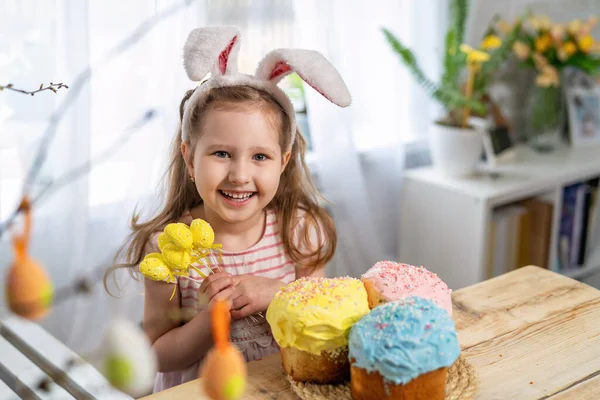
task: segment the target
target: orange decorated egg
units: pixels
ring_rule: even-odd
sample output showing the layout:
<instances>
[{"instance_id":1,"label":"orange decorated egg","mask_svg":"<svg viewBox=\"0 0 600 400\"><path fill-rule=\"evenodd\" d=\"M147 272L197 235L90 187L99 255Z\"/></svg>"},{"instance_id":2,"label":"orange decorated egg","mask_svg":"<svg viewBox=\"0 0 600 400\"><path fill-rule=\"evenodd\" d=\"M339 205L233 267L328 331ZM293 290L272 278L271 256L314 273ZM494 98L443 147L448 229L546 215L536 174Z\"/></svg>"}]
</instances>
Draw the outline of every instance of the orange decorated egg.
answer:
<instances>
[{"instance_id":1,"label":"orange decorated egg","mask_svg":"<svg viewBox=\"0 0 600 400\"><path fill-rule=\"evenodd\" d=\"M211 312L212 327L215 346L206 356L201 370L202 386L206 395L213 400L236 400L242 398L245 390L246 384L247 371L245 361L240 351L229 342L230 326L230 308L227 302L220 301L216 301Z\"/></svg>"},{"instance_id":2,"label":"orange decorated egg","mask_svg":"<svg viewBox=\"0 0 600 400\"><path fill-rule=\"evenodd\" d=\"M53 288L50 280L46 272L41 266L28 256L18 257L9 270L6 290L7 302L12 312L24 318L35 320L43 318L48 312L51 306L53 297Z\"/></svg>"},{"instance_id":3,"label":"orange decorated egg","mask_svg":"<svg viewBox=\"0 0 600 400\"><path fill-rule=\"evenodd\" d=\"M246 369L244 359L237 347L230 345L222 351L217 348L212 349L207 355L202 369L203 387L206 394L213 400L233 400L240 399L244 393L246 378Z\"/></svg>"},{"instance_id":4,"label":"orange decorated egg","mask_svg":"<svg viewBox=\"0 0 600 400\"><path fill-rule=\"evenodd\" d=\"M16 234L13 238L14 261L8 272L5 291L7 303L11 311L18 315L27 319L35 320L43 318L48 312L53 300L53 288L50 280L44 268L31 258L28 253L28 247L32 220L30 203L26 196L22 201L19 210L25 214L25 226L23 234Z\"/></svg>"}]
</instances>

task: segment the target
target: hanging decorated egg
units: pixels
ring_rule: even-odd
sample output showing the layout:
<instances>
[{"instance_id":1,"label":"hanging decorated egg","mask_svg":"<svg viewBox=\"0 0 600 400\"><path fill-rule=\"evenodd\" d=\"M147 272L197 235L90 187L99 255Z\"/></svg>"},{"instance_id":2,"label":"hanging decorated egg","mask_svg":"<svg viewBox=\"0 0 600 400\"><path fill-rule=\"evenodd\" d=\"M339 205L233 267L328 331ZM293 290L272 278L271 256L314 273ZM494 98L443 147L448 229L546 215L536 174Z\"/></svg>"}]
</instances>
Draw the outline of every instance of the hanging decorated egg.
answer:
<instances>
[{"instance_id":1,"label":"hanging decorated egg","mask_svg":"<svg viewBox=\"0 0 600 400\"><path fill-rule=\"evenodd\" d=\"M111 385L125 393L136 398L149 394L153 388L157 366L156 356L147 337L141 328L132 322L122 319L111 321L105 333L101 351L105 355L100 369Z\"/></svg>"},{"instance_id":2,"label":"hanging decorated egg","mask_svg":"<svg viewBox=\"0 0 600 400\"><path fill-rule=\"evenodd\" d=\"M41 319L49 312L53 299L53 287L45 269L30 257L28 251L32 221L30 201L26 197L21 201L20 209L25 217L25 224L23 233L14 235L13 244L14 260L8 272L5 291L8 305L10 310L21 317L33 320Z\"/></svg>"},{"instance_id":3,"label":"hanging decorated egg","mask_svg":"<svg viewBox=\"0 0 600 400\"><path fill-rule=\"evenodd\" d=\"M51 307L53 298L53 286L45 270L27 254L26 245L22 237L14 238L15 259L8 272L6 287L6 294L8 306L12 312L24 318L32 320L38 320L46 316Z\"/></svg>"}]
</instances>

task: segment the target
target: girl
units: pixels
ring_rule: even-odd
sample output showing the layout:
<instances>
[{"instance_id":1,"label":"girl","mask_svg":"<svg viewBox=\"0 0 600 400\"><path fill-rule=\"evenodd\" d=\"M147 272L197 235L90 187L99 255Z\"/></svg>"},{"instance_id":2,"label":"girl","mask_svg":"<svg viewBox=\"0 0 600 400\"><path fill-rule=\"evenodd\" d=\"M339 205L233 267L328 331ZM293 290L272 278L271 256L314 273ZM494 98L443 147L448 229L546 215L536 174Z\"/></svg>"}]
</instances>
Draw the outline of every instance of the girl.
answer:
<instances>
[{"instance_id":1,"label":"girl","mask_svg":"<svg viewBox=\"0 0 600 400\"><path fill-rule=\"evenodd\" d=\"M200 218L208 222L215 232L215 243L223 245L220 259L215 250L211 256L213 273L203 280L194 270L190 270L190 279L178 279L176 295L171 302L172 284L145 279L144 328L157 355L159 372L154 392L197 378L199 363L212 345L209 309L214 299L225 299L232 303L231 341L239 347L248 362L279 351L263 314L280 287L302 276L324 276L324 266L333 257L337 234L331 218L317 203L318 193L312 183L304 160L305 140L296 130L293 108L289 100L276 84L282 76L296 69L304 76L314 76L313 84L329 98L344 105L350 104L347 89L331 65L317 53L298 50L282 50L269 54L260 65L255 77L237 74L233 60L239 47L239 31L231 28L207 28L192 31L186 43L184 54L185 67L192 80L201 81L212 68L212 77L195 89L188 92L181 102L179 110L181 125L172 148L167 199L163 209L153 218L142 224L135 215L132 220L132 233L126 254L129 268L135 269L148 252L157 251L156 238L168 223L181 222L189 225L193 219ZM182 311L195 315L184 324L171 315L182 315ZM342 88L342 97L328 87L332 82Z\"/></svg>"}]
</instances>

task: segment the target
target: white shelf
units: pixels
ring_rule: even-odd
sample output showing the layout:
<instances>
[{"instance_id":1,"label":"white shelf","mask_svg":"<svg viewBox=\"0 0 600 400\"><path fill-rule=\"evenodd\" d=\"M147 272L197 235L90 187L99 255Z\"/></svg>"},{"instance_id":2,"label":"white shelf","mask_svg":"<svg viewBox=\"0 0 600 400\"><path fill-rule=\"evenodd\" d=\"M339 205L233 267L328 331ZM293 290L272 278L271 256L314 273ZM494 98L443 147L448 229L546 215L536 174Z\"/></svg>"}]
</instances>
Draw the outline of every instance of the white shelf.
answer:
<instances>
[{"instance_id":1,"label":"white shelf","mask_svg":"<svg viewBox=\"0 0 600 400\"><path fill-rule=\"evenodd\" d=\"M432 167L421 168L407 171L404 177L417 180L477 199L486 201L493 205L500 205L543 192L554 187L558 184L566 184L590 177L597 176L600 170L600 147L595 147L576 149L564 146L551 153L547 154L539 154L526 147L519 147L517 154L517 160L513 163L494 168L481 167L481 173L474 177L462 179L452 179L441 175ZM493 178L493 174L498 174L497 178Z\"/></svg>"},{"instance_id":2,"label":"white shelf","mask_svg":"<svg viewBox=\"0 0 600 400\"><path fill-rule=\"evenodd\" d=\"M398 244L399 252L399 261L423 266L438 274L453 290L487 280L489 223L495 208L528 198L541 196L551 199L554 206L549 261L551 269L556 270L556 246L562 208L562 196L564 187L573 183L600 176L600 147L575 149L565 146L547 154L539 154L526 147L519 148L517 160L512 163L491 169L483 167L477 176L463 179L452 179L439 174L432 166L406 171L402 195ZM578 278L600 269L600 259L591 256L587 263L591 265L564 275Z\"/></svg>"}]
</instances>

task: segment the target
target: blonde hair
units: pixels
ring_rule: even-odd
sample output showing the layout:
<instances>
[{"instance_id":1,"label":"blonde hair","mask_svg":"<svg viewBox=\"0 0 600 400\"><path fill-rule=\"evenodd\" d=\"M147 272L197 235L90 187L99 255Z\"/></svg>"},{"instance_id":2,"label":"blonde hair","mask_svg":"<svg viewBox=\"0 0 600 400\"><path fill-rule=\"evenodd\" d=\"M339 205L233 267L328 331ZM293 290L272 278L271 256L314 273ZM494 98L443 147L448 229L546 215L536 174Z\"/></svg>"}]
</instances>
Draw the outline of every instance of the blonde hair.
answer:
<instances>
[{"instance_id":1,"label":"blonde hair","mask_svg":"<svg viewBox=\"0 0 600 400\"><path fill-rule=\"evenodd\" d=\"M289 257L299 266L314 270L325 266L333 257L337 242L336 230L332 219L318 203L319 198L324 199L313 184L310 172L305 162L306 142L300 132L296 130L296 138L292 146L290 160L280 178L280 182L277 192L268 207L274 210L278 218L284 248ZM132 234L116 254L115 261L124 253L126 262L112 266L104 276L104 285L107 290L106 280L109 274L117 268L128 268L133 273L146 254L151 237L156 233L162 231L167 224L178 220L188 210L202 203L194 183L189 178L185 162L181 151L182 139L180 123L179 131L173 141L168 172L168 186L165 204L157 215L145 222L139 222L140 214L135 212L131 221ZM197 139L201 135L202 121L207 112L213 109L228 109L246 107L257 107L268 114L272 122L280 132L280 146L282 150L289 148L290 135L284 133L290 131L290 119L280 104L268 92L248 86L212 88L202 103L195 106L190 118L193 135L189 139L190 150L193 152ZM182 120L185 104L192 94L193 89L186 93L179 106L180 121ZM300 216L301 212L304 221L299 232L294 232ZM311 242L316 235L318 243Z\"/></svg>"}]
</instances>

